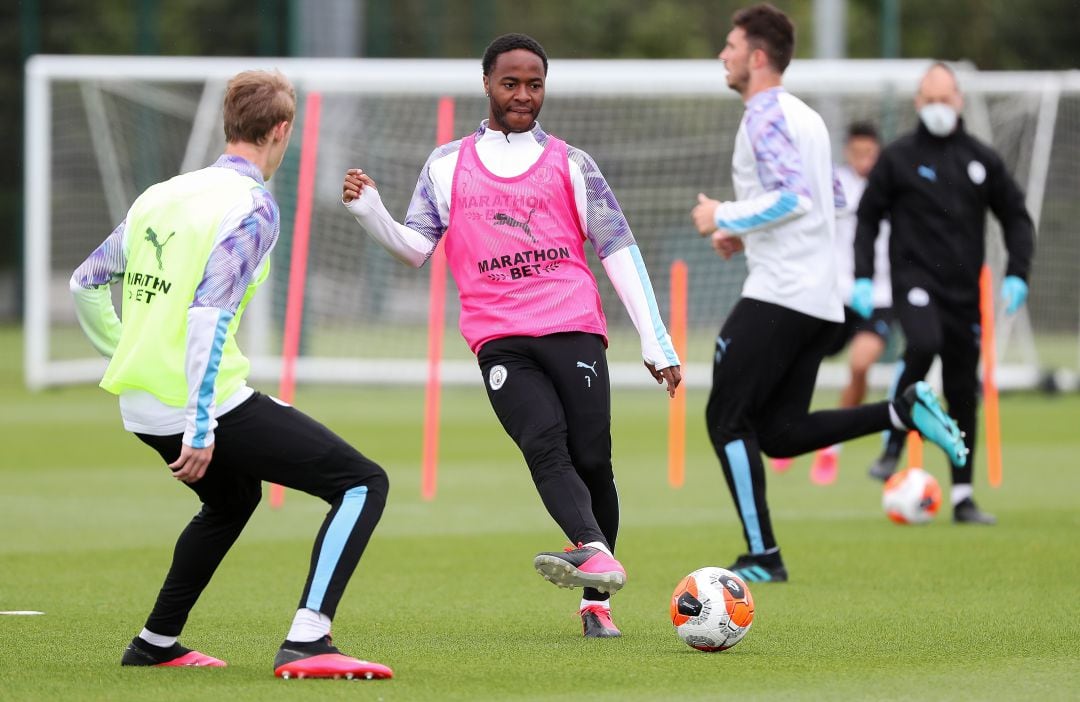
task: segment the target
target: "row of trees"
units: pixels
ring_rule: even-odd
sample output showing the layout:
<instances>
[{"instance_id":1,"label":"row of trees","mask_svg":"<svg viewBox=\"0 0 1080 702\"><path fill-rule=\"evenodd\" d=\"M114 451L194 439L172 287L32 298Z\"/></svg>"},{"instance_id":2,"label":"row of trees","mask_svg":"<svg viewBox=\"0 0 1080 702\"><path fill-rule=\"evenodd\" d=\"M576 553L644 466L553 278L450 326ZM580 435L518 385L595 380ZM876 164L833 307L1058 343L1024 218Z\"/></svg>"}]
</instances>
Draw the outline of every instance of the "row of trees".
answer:
<instances>
[{"instance_id":1,"label":"row of trees","mask_svg":"<svg viewBox=\"0 0 1080 702\"><path fill-rule=\"evenodd\" d=\"M30 54L140 54L225 56L328 55L318 23L328 28L335 21L334 12L347 5L356 54L383 57L478 57L492 36L518 30L539 38L553 58L697 58L713 56L722 48L732 11L747 3L724 0L342 0L100 0L21 0L0 5L0 159L6 166L0 172L0 280L14 281L21 253L22 203L22 65ZM878 57L895 42L897 56L969 60L982 69L1060 69L1080 66L1080 45L1075 36L1078 0L1031 0L1023 5L1005 0L847 0L846 51L853 58ZM813 2L778 0L774 3L789 12L798 26L797 57L809 57L813 51ZM0 288L0 315L14 311L17 287L13 282Z\"/></svg>"}]
</instances>

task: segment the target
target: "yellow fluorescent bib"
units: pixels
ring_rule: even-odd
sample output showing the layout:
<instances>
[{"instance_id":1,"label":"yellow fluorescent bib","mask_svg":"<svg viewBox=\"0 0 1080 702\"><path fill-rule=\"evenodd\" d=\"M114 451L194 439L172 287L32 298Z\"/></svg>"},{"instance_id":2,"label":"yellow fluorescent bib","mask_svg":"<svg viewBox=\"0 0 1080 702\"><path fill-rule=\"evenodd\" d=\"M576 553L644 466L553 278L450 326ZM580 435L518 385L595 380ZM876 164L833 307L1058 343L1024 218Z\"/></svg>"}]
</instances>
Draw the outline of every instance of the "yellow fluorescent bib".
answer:
<instances>
[{"instance_id":1,"label":"yellow fluorescent bib","mask_svg":"<svg viewBox=\"0 0 1080 702\"><path fill-rule=\"evenodd\" d=\"M127 261L123 284L121 340L99 385L115 395L127 390L146 390L167 405L185 407L189 396L185 367L187 343L187 314L226 214L250 196L259 185L255 180L224 168L208 168L175 177L148 189L134 203L127 218L125 241ZM215 399L225 399L238 389L246 379L250 365L235 343L235 332L246 304L269 273L269 261L255 274L227 330L215 386Z\"/></svg>"}]
</instances>

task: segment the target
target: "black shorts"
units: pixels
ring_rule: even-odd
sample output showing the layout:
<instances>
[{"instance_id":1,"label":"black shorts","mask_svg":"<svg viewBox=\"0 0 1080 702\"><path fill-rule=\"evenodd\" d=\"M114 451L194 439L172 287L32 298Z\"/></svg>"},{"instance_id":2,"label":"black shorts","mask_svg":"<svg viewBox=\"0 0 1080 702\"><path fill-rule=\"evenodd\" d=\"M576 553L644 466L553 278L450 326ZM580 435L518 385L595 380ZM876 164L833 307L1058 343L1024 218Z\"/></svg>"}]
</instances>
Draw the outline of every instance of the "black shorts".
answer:
<instances>
[{"instance_id":1,"label":"black shorts","mask_svg":"<svg viewBox=\"0 0 1080 702\"><path fill-rule=\"evenodd\" d=\"M826 351L826 357L835 355L844 349L857 334L865 332L871 333L881 338L884 344L888 344L892 330L894 315L892 307L874 309L870 318L864 318L849 307L845 307L845 321L841 326L833 343Z\"/></svg>"}]
</instances>

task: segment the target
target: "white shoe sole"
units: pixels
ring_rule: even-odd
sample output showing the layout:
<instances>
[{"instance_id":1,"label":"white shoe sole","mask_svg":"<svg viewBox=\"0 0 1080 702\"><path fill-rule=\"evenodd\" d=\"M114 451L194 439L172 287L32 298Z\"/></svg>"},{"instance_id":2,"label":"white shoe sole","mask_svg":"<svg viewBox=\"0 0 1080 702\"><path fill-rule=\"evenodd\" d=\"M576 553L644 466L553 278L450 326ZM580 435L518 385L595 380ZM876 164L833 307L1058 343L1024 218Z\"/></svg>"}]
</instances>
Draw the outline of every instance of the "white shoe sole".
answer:
<instances>
[{"instance_id":1,"label":"white shoe sole","mask_svg":"<svg viewBox=\"0 0 1080 702\"><path fill-rule=\"evenodd\" d=\"M626 577L624 573L617 571L613 571L601 573L587 573L580 570L560 558L541 554L534 559L534 566L538 573L546 580L562 588L591 587L602 593L614 594L625 585Z\"/></svg>"}]
</instances>

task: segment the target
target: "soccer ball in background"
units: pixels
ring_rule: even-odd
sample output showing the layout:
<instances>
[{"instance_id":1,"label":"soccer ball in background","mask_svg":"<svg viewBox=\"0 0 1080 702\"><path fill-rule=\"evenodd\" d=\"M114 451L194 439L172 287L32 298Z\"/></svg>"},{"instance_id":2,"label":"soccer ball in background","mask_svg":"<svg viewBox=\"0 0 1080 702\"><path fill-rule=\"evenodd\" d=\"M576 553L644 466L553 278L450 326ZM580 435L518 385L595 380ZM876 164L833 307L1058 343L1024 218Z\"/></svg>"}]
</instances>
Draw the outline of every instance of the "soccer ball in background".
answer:
<instances>
[{"instance_id":1,"label":"soccer ball in background","mask_svg":"<svg viewBox=\"0 0 1080 702\"><path fill-rule=\"evenodd\" d=\"M942 498L941 489L936 479L922 468L911 467L896 473L889 478L883 487L882 506L890 520L900 524L916 524L929 522L940 509Z\"/></svg>"},{"instance_id":2,"label":"soccer ball in background","mask_svg":"<svg viewBox=\"0 0 1080 702\"><path fill-rule=\"evenodd\" d=\"M717 567L706 567L694 571L680 581L672 594L670 612L673 625L682 640L695 649L708 652L723 651L737 644L749 631L754 615L754 605L752 596L745 582L733 572Z\"/></svg>"}]
</instances>

